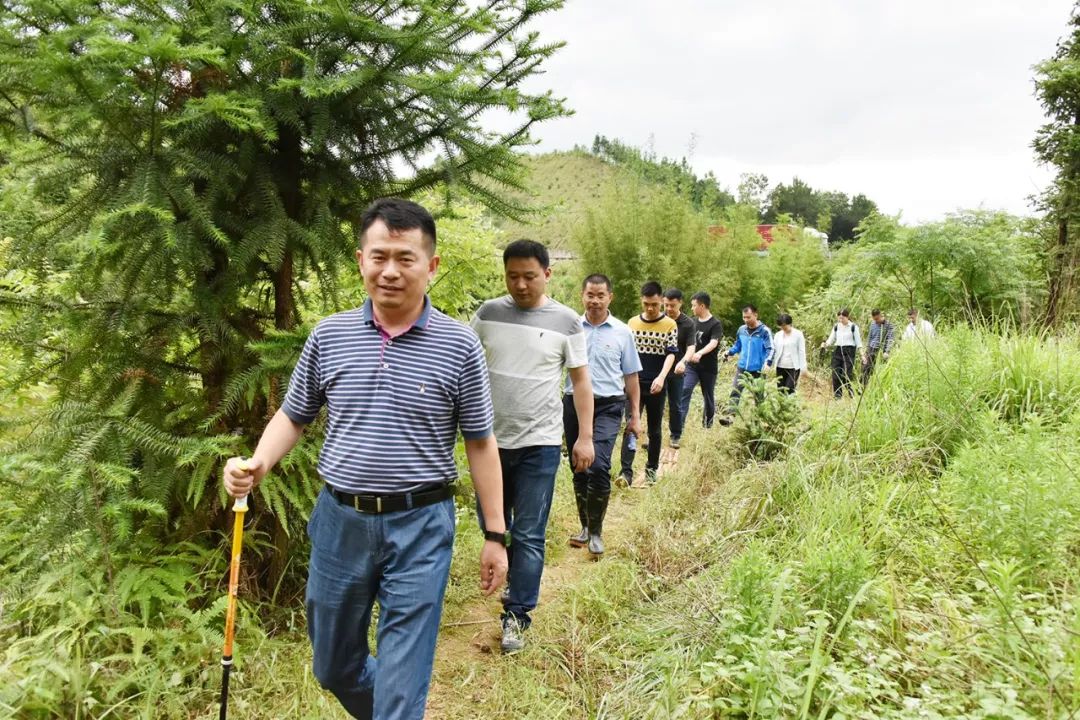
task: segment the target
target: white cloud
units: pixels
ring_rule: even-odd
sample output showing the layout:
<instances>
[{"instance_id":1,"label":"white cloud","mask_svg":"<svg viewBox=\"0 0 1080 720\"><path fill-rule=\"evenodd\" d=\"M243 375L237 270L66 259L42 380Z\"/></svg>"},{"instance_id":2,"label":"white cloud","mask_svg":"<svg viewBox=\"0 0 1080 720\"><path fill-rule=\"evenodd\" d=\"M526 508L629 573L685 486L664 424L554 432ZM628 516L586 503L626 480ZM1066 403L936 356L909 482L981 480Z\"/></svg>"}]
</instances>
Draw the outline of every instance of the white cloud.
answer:
<instances>
[{"instance_id":1,"label":"white cloud","mask_svg":"<svg viewBox=\"0 0 1080 720\"><path fill-rule=\"evenodd\" d=\"M983 206L1027 213L1027 198L1047 184L1051 172L1036 165L1029 146L1043 115L1033 94L1032 65L1052 55L1058 39L1067 32L1071 0L911 0L907 2L763 0L755 4L739 0L571 0L566 8L535 23L545 40L564 39L568 44L529 85L566 97L576 116L539 127L540 152L589 144L596 133L642 146L653 136L657 153L677 158L686 155L691 133L698 139L693 164L700 172L711 171L733 189L741 172L765 172L775 184L797 176L822 189L868 194L887 212L902 211L909 221L938 218L957 208Z\"/></svg>"}]
</instances>

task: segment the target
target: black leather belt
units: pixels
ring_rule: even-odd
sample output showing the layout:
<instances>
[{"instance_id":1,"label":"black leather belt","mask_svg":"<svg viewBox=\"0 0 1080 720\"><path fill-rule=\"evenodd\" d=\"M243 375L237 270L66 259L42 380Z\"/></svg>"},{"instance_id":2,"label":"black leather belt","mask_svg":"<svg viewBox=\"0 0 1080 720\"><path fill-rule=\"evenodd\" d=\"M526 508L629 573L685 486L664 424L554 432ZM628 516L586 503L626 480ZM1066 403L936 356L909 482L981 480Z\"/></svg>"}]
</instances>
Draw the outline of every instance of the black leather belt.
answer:
<instances>
[{"instance_id":1,"label":"black leather belt","mask_svg":"<svg viewBox=\"0 0 1080 720\"><path fill-rule=\"evenodd\" d=\"M342 504L351 507L358 512L370 514L379 514L389 512L396 512L431 505L452 498L454 494L454 484L445 484L409 493L380 495L364 494L351 494L328 486L329 493Z\"/></svg>"},{"instance_id":2,"label":"black leather belt","mask_svg":"<svg viewBox=\"0 0 1080 720\"><path fill-rule=\"evenodd\" d=\"M621 404L626 402L626 395L619 395L617 396L612 396L602 397L594 396L594 406L599 405L605 405L615 403L619 403ZM566 393L565 398L573 399L574 395L571 393Z\"/></svg>"}]
</instances>

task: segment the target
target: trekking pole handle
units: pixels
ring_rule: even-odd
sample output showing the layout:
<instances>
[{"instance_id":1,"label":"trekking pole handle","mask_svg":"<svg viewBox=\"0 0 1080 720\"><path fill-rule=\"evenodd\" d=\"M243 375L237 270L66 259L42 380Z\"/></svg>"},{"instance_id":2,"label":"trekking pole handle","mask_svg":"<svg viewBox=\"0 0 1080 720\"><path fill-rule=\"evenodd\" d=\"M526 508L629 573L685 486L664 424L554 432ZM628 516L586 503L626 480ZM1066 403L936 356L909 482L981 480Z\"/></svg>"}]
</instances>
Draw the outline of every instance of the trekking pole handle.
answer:
<instances>
[{"instance_id":1,"label":"trekking pole handle","mask_svg":"<svg viewBox=\"0 0 1080 720\"><path fill-rule=\"evenodd\" d=\"M234 512L243 513L248 510L248 494L235 498L233 508L232 508ZM241 459L238 464L240 469L246 471L250 471L251 469L248 460Z\"/></svg>"}]
</instances>

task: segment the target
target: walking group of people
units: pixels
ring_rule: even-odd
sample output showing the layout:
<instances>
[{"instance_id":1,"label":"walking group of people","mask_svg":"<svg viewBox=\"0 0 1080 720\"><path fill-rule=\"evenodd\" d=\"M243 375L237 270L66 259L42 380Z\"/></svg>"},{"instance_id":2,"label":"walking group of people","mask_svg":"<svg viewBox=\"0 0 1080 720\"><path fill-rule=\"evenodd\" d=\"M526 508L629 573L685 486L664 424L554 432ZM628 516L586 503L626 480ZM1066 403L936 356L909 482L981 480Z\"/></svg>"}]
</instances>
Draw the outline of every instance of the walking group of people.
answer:
<instances>
[{"instance_id":1,"label":"walking group of people","mask_svg":"<svg viewBox=\"0 0 1080 720\"><path fill-rule=\"evenodd\" d=\"M319 321L304 345L283 401L249 459L230 458L223 471L225 488L234 498L248 494L297 442L325 405L325 437L317 468L325 483L308 522L311 550L305 602L315 677L354 718L423 718L456 528L454 496L456 441L462 435L484 539L480 560L480 589L490 595L504 584L501 647L506 654L522 650L538 599L545 556L545 534L565 437L581 529L569 541L599 557L604 551L602 529L611 491L612 454L622 432L620 482L631 485L644 413L649 423L645 483L655 483L662 444L662 417L667 403L671 446L678 448L694 389L701 386L704 427L712 426L716 413L715 388L720 362L738 356L736 379L721 423L728 424L742 392L742 378L775 366L781 386L793 392L806 362L805 339L784 314L775 336L749 304L731 347L722 350L723 328L710 311L710 295L699 291L690 298L692 318L682 312L683 292L648 281L641 287L641 312L624 323L611 315L612 283L604 274L591 274L582 281L582 314L546 296L551 270L547 248L527 239L511 243L502 254L508 295L482 303L468 327L435 309L425 291L439 268L434 219L422 206L393 197L374 202L362 216L356 257L368 298L362 306ZM840 321L828 341L839 349L860 345L858 329ZM868 343L888 354L893 331L883 323ZM367 642L374 603L378 604L377 662Z\"/></svg>"}]
</instances>

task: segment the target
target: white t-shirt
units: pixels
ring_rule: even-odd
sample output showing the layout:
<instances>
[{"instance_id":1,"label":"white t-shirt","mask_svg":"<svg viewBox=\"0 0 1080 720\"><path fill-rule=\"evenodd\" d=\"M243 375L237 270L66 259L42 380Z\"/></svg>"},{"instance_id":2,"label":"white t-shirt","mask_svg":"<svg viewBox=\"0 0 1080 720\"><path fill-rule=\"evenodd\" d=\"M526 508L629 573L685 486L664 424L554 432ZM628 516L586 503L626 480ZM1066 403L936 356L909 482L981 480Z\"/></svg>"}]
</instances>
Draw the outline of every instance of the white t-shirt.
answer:
<instances>
[{"instance_id":1,"label":"white t-shirt","mask_svg":"<svg viewBox=\"0 0 1080 720\"><path fill-rule=\"evenodd\" d=\"M564 369L587 366L586 338L578 313L550 298L538 308L521 309L509 295L484 302L471 322L484 348L488 368L494 412L494 432L499 449L508 449L561 444L563 432L561 380Z\"/></svg>"},{"instance_id":2,"label":"white t-shirt","mask_svg":"<svg viewBox=\"0 0 1080 720\"><path fill-rule=\"evenodd\" d=\"M856 324L848 322L847 324L837 323L826 341L826 346L849 347L853 347L858 348L862 346L859 330Z\"/></svg>"},{"instance_id":3,"label":"white t-shirt","mask_svg":"<svg viewBox=\"0 0 1080 720\"><path fill-rule=\"evenodd\" d=\"M924 319L918 320L918 325L909 321L902 336L903 340L911 339L917 336L921 336L927 339L934 338L936 333L931 323Z\"/></svg>"}]
</instances>

